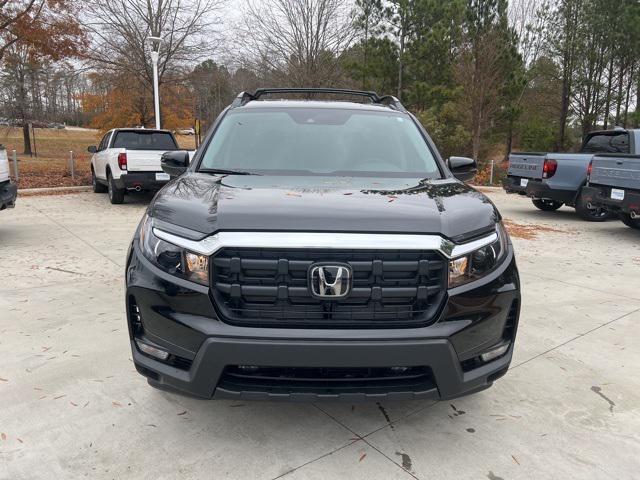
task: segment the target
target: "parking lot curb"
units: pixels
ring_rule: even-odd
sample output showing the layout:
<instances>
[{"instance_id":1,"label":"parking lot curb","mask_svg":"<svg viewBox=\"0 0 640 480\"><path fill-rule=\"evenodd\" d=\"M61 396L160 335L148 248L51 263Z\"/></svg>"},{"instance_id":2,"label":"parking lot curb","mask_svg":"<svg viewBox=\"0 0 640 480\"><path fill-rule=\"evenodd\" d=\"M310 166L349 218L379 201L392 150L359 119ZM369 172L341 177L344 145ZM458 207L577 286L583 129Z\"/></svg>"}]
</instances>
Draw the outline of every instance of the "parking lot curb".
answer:
<instances>
[{"instance_id":1,"label":"parking lot curb","mask_svg":"<svg viewBox=\"0 0 640 480\"><path fill-rule=\"evenodd\" d=\"M73 186L69 187L56 187L38 188L18 189L18 196L28 196L43 195L52 194L73 193L77 193L89 191L91 190L91 186Z\"/></svg>"}]
</instances>

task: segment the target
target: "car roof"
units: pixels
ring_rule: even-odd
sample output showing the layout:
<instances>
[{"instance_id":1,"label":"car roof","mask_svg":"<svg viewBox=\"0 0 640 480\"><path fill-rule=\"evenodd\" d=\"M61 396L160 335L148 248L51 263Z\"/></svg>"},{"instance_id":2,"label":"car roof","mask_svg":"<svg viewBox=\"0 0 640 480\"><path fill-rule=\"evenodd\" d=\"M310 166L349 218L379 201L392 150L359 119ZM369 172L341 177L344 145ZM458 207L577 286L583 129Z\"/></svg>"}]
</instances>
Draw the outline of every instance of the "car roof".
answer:
<instances>
[{"instance_id":1,"label":"car roof","mask_svg":"<svg viewBox=\"0 0 640 480\"><path fill-rule=\"evenodd\" d=\"M382 104L364 103L348 101L310 100L298 100L276 99L270 100L260 100L252 101L241 106L234 107L233 109L248 110L270 108L278 107L279 108L319 108L328 109L355 110L374 111L390 113L395 113L399 115L404 115L404 113Z\"/></svg>"},{"instance_id":2,"label":"car roof","mask_svg":"<svg viewBox=\"0 0 640 480\"><path fill-rule=\"evenodd\" d=\"M640 132L640 129L635 129L629 128L629 129L622 127L616 127L612 129L602 130L595 130L587 133L587 136L600 135L614 135L623 133L636 132Z\"/></svg>"},{"instance_id":3,"label":"car roof","mask_svg":"<svg viewBox=\"0 0 640 480\"><path fill-rule=\"evenodd\" d=\"M115 131L122 131L145 132L150 133L156 132L167 133L171 133L171 131L166 129L162 129L140 128L135 128L129 127L127 128L116 128L112 130Z\"/></svg>"}]
</instances>

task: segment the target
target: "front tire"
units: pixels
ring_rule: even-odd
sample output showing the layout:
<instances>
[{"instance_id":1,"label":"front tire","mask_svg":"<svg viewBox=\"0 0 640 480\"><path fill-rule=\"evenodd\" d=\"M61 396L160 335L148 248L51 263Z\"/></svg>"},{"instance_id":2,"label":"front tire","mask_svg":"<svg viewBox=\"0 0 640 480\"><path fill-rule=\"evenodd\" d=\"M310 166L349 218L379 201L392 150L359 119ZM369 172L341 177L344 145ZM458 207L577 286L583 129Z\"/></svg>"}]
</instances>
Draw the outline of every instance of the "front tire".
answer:
<instances>
[{"instance_id":1,"label":"front tire","mask_svg":"<svg viewBox=\"0 0 640 480\"><path fill-rule=\"evenodd\" d=\"M592 222L603 222L608 220L614 216L612 212L602 207L589 207L588 203L580 193L576 201L575 207L576 211L580 217L584 220Z\"/></svg>"},{"instance_id":2,"label":"front tire","mask_svg":"<svg viewBox=\"0 0 640 480\"><path fill-rule=\"evenodd\" d=\"M122 204L124 200L125 190L118 188L110 172L107 175L108 187L108 191L109 199L111 204Z\"/></svg>"},{"instance_id":3,"label":"front tire","mask_svg":"<svg viewBox=\"0 0 640 480\"><path fill-rule=\"evenodd\" d=\"M532 199L532 203L533 203L535 207L543 211L555 211L561 207L564 203L551 200L541 199Z\"/></svg>"},{"instance_id":4,"label":"front tire","mask_svg":"<svg viewBox=\"0 0 640 480\"><path fill-rule=\"evenodd\" d=\"M94 193L104 193L108 190L107 189L103 184L99 182L95 174L95 172L93 168L91 170L92 184L92 188Z\"/></svg>"},{"instance_id":5,"label":"front tire","mask_svg":"<svg viewBox=\"0 0 640 480\"><path fill-rule=\"evenodd\" d=\"M620 220L626 225L631 228L638 230L640 230L640 218L632 219L630 214L626 213L620 213Z\"/></svg>"}]
</instances>

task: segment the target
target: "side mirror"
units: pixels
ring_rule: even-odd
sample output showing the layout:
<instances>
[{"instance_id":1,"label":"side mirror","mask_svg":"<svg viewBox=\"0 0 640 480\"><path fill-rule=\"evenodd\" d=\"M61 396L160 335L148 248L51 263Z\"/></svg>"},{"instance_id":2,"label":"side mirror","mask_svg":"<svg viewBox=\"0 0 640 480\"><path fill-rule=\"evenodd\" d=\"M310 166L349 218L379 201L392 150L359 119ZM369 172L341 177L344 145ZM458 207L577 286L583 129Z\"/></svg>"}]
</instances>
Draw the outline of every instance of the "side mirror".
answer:
<instances>
[{"instance_id":1,"label":"side mirror","mask_svg":"<svg viewBox=\"0 0 640 480\"><path fill-rule=\"evenodd\" d=\"M94 145L87 147L87 151L90 153L96 153L97 151L97 147Z\"/></svg>"},{"instance_id":2,"label":"side mirror","mask_svg":"<svg viewBox=\"0 0 640 480\"><path fill-rule=\"evenodd\" d=\"M476 162L472 158L464 157L453 156L448 159L447 163L450 170L454 176L458 179L462 181L467 181L473 179L477 172L477 166Z\"/></svg>"},{"instance_id":3,"label":"side mirror","mask_svg":"<svg viewBox=\"0 0 640 480\"><path fill-rule=\"evenodd\" d=\"M181 176L186 170L189 164L189 155L187 151L181 150L166 152L161 156L161 166L163 171L173 177Z\"/></svg>"}]
</instances>

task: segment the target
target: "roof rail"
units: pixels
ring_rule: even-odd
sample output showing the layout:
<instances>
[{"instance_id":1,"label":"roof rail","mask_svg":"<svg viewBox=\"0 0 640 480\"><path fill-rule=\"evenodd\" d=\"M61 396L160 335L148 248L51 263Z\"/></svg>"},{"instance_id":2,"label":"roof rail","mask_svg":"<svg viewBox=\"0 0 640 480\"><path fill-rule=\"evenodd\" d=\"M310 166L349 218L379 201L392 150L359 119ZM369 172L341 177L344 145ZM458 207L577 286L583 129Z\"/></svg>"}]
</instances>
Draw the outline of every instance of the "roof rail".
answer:
<instances>
[{"instance_id":1,"label":"roof rail","mask_svg":"<svg viewBox=\"0 0 640 480\"><path fill-rule=\"evenodd\" d=\"M386 105L394 109L402 112L406 112L405 108L399 100L395 97L390 95L380 97L376 92L358 90L327 88L260 88L252 92L240 92L231 105L235 107L242 106L263 96L271 94L306 94L310 97L311 95L318 94L351 95L365 97L371 100L372 103Z\"/></svg>"}]
</instances>

